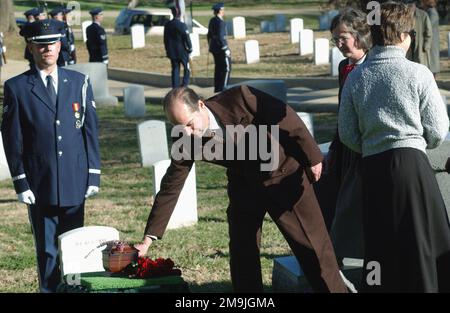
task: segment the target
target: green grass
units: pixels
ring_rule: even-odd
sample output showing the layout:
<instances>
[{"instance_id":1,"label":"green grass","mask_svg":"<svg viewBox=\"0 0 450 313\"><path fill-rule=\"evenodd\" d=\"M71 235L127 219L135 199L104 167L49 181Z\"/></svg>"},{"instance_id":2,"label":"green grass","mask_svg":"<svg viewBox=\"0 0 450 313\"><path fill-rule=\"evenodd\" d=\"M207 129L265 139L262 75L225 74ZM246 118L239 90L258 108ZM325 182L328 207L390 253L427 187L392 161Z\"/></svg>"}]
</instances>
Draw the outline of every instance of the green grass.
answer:
<instances>
[{"instance_id":1,"label":"green grass","mask_svg":"<svg viewBox=\"0 0 450 313\"><path fill-rule=\"evenodd\" d=\"M106 225L119 229L121 239L134 242L141 239L151 205L152 178L150 169L141 167L137 138L136 125L143 120L152 119L164 120L162 107L158 105L148 104L146 118L136 119L125 118L123 112L123 104L116 107L102 107L98 109L102 166L102 181L99 195L86 202L85 225ZM229 273L228 230L226 219L226 210L228 203L226 192L226 177L224 168L203 162L197 162L196 167L199 222L194 226L173 230L167 230L162 241L156 241L149 251L150 257L171 257L183 272L183 276L188 283L192 292L231 292ZM18 203L10 180L0 182L0 266L0 292L36 292L38 288L34 247L25 205ZM266 291L271 291L271 279L273 260L277 256L290 254L288 246L272 221L266 217L263 232L261 258L264 284ZM315 117L316 136L319 142L331 139L336 119L335 114L320 114Z\"/></svg>"}]
</instances>

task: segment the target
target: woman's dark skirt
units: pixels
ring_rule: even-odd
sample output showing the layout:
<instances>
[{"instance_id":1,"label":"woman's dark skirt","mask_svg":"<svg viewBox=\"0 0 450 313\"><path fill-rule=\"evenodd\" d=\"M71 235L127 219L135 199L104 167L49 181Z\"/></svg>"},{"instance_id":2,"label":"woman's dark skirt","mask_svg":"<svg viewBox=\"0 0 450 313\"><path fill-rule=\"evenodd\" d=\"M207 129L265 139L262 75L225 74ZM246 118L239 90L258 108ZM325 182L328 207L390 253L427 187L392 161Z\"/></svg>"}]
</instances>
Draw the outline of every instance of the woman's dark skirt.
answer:
<instances>
[{"instance_id":1,"label":"woman's dark skirt","mask_svg":"<svg viewBox=\"0 0 450 313\"><path fill-rule=\"evenodd\" d=\"M363 212L365 256L363 282L363 292L450 292L450 226L444 203L433 171L427 157L422 151L411 148L399 148L363 158L362 165L362 174L364 202Z\"/></svg>"}]
</instances>

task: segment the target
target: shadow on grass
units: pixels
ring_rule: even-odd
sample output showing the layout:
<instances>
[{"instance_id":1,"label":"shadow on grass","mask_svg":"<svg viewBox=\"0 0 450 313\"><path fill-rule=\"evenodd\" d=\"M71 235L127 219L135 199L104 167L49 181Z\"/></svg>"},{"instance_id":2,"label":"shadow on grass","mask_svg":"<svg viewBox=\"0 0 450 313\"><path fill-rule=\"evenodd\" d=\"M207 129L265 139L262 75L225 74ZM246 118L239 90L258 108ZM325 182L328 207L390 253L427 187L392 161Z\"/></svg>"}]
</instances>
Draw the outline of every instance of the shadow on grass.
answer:
<instances>
[{"instance_id":1,"label":"shadow on grass","mask_svg":"<svg viewBox=\"0 0 450 313\"><path fill-rule=\"evenodd\" d=\"M9 203L13 203L17 201L17 199L0 199L0 204Z\"/></svg>"},{"instance_id":2,"label":"shadow on grass","mask_svg":"<svg viewBox=\"0 0 450 313\"><path fill-rule=\"evenodd\" d=\"M214 222L223 223L227 222L225 218L209 217L208 217L203 216L198 218L199 222L206 222L204 223L210 222Z\"/></svg>"}]
</instances>

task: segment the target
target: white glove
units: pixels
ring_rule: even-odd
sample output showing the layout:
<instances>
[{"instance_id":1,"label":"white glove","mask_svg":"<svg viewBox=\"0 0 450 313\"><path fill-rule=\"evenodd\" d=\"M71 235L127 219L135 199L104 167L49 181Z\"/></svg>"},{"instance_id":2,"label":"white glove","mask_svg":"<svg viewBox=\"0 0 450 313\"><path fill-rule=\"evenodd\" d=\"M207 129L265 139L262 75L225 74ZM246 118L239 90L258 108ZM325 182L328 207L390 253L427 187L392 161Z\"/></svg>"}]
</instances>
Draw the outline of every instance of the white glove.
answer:
<instances>
[{"instance_id":1,"label":"white glove","mask_svg":"<svg viewBox=\"0 0 450 313\"><path fill-rule=\"evenodd\" d=\"M231 55L231 53L230 49L226 49L225 51L225 55L228 57L232 56Z\"/></svg>"},{"instance_id":2,"label":"white glove","mask_svg":"<svg viewBox=\"0 0 450 313\"><path fill-rule=\"evenodd\" d=\"M88 186L85 196L86 199L92 196L97 194L99 191L99 187L95 186Z\"/></svg>"},{"instance_id":3,"label":"white glove","mask_svg":"<svg viewBox=\"0 0 450 313\"><path fill-rule=\"evenodd\" d=\"M30 189L27 190L19 194L18 195L17 193L18 201L26 204L31 205L35 204L35 197L33 193Z\"/></svg>"},{"instance_id":4,"label":"white glove","mask_svg":"<svg viewBox=\"0 0 450 313\"><path fill-rule=\"evenodd\" d=\"M6 46L4 46L3 49L3 53L6 53Z\"/></svg>"},{"instance_id":5,"label":"white glove","mask_svg":"<svg viewBox=\"0 0 450 313\"><path fill-rule=\"evenodd\" d=\"M101 63L108 64L109 62L109 60L103 60L103 62Z\"/></svg>"}]
</instances>

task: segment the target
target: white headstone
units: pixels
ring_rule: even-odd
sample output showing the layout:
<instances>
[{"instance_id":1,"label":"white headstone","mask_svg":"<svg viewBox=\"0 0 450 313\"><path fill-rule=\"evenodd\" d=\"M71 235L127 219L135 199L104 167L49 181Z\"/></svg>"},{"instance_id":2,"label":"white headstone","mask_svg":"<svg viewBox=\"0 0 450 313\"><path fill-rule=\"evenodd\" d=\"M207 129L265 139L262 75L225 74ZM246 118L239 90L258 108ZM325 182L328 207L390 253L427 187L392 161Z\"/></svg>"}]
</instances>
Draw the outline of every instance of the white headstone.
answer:
<instances>
[{"instance_id":1,"label":"white headstone","mask_svg":"<svg viewBox=\"0 0 450 313\"><path fill-rule=\"evenodd\" d=\"M100 62L91 62L87 63L79 63L67 66L64 68L72 70L77 71L83 74L88 75L92 86L96 106L109 105L117 105L118 101L117 97L113 96L109 93L108 82L108 76L107 65Z\"/></svg>"},{"instance_id":2,"label":"white headstone","mask_svg":"<svg viewBox=\"0 0 450 313\"><path fill-rule=\"evenodd\" d=\"M83 41L86 42L87 40L86 32L86 28L92 24L92 21L83 21L82 24L82 31Z\"/></svg>"},{"instance_id":3,"label":"white headstone","mask_svg":"<svg viewBox=\"0 0 450 313\"><path fill-rule=\"evenodd\" d=\"M286 29L286 16L283 14L276 14L275 17L275 23L276 31L279 32L284 32Z\"/></svg>"},{"instance_id":4,"label":"white headstone","mask_svg":"<svg viewBox=\"0 0 450 313\"><path fill-rule=\"evenodd\" d=\"M6 156L4 152L3 141L2 142L1 131L0 134L0 180L10 179L11 177L9 169L7 162Z\"/></svg>"},{"instance_id":5,"label":"white headstone","mask_svg":"<svg viewBox=\"0 0 450 313\"><path fill-rule=\"evenodd\" d=\"M339 69L338 71L339 64L341 61L345 59L345 57L337 47L333 47L331 50L331 75L334 76L338 76L339 74Z\"/></svg>"},{"instance_id":6,"label":"white headstone","mask_svg":"<svg viewBox=\"0 0 450 313\"><path fill-rule=\"evenodd\" d=\"M300 31L299 36L299 52L300 56L311 54L314 52L313 35L313 31L310 29L304 29Z\"/></svg>"},{"instance_id":7,"label":"white headstone","mask_svg":"<svg viewBox=\"0 0 450 313\"><path fill-rule=\"evenodd\" d=\"M303 31L303 19L299 18L295 18L290 20L290 37L291 43L298 43L299 41L299 34L302 29Z\"/></svg>"},{"instance_id":8,"label":"white headstone","mask_svg":"<svg viewBox=\"0 0 450 313\"><path fill-rule=\"evenodd\" d=\"M261 21L260 24L260 32L263 33L268 33L270 31L269 27L270 21Z\"/></svg>"},{"instance_id":9,"label":"white headstone","mask_svg":"<svg viewBox=\"0 0 450 313\"><path fill-rule=\"evenodd\" d=\"M246 29L245 18L243 17L238 16L233 18L233 31L234 39L244 39L246 36Z\"/></svg>"},{"instance_id":10,"label":"white headstone","mask_svg":"<svg viewBox=\"0 0 450 313\"><path fill-rule=\"evenodd\" d=\"M62 234L58 238L58 245L61 271L61 275L74 274L92 272L98 272L105 271L103 265L102 252L106 247L106 245L101 246L104 242L115 240L119 240L119 233L115 228L100 226L88 226L75 229Z\"/></svg>"},{"instance_id":11,"label":"white headstone","mask_svg":"<svg viewBox=\"0 0 450 313\"><path fill-rule=\"evenodd\" d=\"M191 56L194 57L200 56L200 43L199 34L197 33L192 33L190 34L189 34L192 46L193 52L192 50Z\"/></svg>"},{"instance_id":12,"label":"white headstone","mask_svg":"<svg viewBox=\"0 0 450 313\"><path fill-rule=\"evenodd\" d=\"M314 137L314 133L313 118L312 114L305 112L297 112L297 114L302 120L306 126L313 137Z\"/></svg>"},{"instance_id":13,"label":"white headstone","mask_svg":"<svg viewBox=\"0 0 450 313\"><path fill-rule=\"evenodd\" d=\"M151 167L155 163L159 161L168 159L169 157L168 147L167 140L166 127L165 122L155 120L151 120L140 123L137 125L138 135L138 140L140 148L142 167Z\"/></svg>"},{"instance_id":14,"label":"white headstone","mask_svg":"<svg viewBox=\"0 0 450 313\"><path fill-rule=\"evenodd\" d=\"M168 224L167 229L173 229L192 225L196 224L198 220L197 207L196 179L195 168L195 163L194 163L184 185L172 215ZM171 160L164 160L155 163L153 166L153 191L155 196L159 192L160 188L160 184L170 164Z\"/></svg>"},{"instance_id":15,"label":"white headstone","mask_svg":"<svg viewBox=\"0 0 450 313\"><path fill-rule=\"evenodd\" d=\"M315 40L314 45L314 59L315 65L329 64L329 58L330 54L329 49L329 40L325 38L320 38Z\"/></svg>"},{"instance_id":16,"label":"white headstone","mask_svg":"<svg viewBox=\"0 0 450 313\"><path fill-rule=\"evenodd\" d=\"M259 44L257 40L249 40L245 42L245 50L246 62L247 64L258 63L260 59L259 46Z\"/></svg>"},{"instance_id":17,"label":"white headstone","mask_svg":"<svg viewBox=\"0 0 450 313\"><path fill-rule=\"evenodd\" d=\"M123 89L124 104L125 114L128 117L141 117L145 116L146 109L145 104L144 87L141 85L131 85Z\"/></svg>"},{"instance_id":18,"label":"white headstone","mask_svg":"<svg viewBox=\"0 0 450 313\"><path fill-rule=\"evenodd\" d=\"M134 24L131 28L131 33L132 49L144 48L145 46L145 30L144 25L140 24Z\"/></svg>"}]
</instances>

